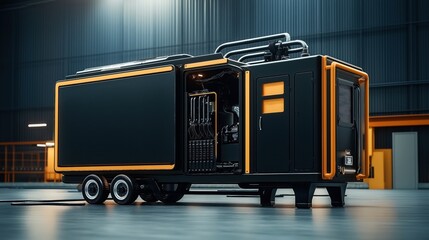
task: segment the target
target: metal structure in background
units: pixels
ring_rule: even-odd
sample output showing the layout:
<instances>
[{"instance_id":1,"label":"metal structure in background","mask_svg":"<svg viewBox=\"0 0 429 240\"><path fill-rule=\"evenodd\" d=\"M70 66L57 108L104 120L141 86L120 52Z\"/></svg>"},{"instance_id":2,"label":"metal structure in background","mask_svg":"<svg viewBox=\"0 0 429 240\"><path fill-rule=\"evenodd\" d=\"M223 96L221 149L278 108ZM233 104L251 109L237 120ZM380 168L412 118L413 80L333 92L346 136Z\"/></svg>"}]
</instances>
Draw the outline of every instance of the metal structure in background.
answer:
<instances>
[{"instance_id":1,"label":"metal structure in background","mask_svg":"<svg viewBox=\"0 0 429 240\"><path fill-rule=\"evenodd\" d=\"M57 182L61 181L61 175L56 173L53 168L53 147L38 147L37 144L45 145L47 141L33 141L29 142L0 142L0 180L7 183L20 181L35 182L46 182L50 181Z\"/></svg>"},{"instance_id":2,"label":"metal structure in background","mask_svg":"<svg viewBox=\"0 0 429 240\"><path fill-rule=\"evenodd\" d=\"M328 52L343 60L362 67L371 75L371 115L429 113L429 72L426 66L429 61L429 48L426 42L429 37L429 2L424 0L336 1L254 1L241 0L229 1L212 0L208 2L196 0L180 1L166 5L156 0L149 5L143 1L126 1L120 0L107 4L100 0L89 1L77 0L72 1L50 1L30 7L3 9L0 18L0 26L5 32L14 33L5 35L0 39L0 67L2 71L2 84L0 88L0 141L26 141L52 138L54 106L52 86L55 81L84 68L183 53L198 55L210 52L223 42L286 31L305 41L312 47L311 52ZM31 132L24 131L27 122L41 118L48 123L48 128Z\"/></svg>"}]
</instances>

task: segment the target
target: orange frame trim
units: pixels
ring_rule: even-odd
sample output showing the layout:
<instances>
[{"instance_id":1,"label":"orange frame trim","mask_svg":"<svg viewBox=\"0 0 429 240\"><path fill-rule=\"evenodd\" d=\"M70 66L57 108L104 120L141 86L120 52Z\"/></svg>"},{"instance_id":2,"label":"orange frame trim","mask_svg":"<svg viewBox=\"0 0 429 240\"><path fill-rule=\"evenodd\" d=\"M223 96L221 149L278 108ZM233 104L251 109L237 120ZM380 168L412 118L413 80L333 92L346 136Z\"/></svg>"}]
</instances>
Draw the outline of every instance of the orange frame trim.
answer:
<instances>
[{"instance_id":1,"label":"orange frame trim","mask_svg":"<svg viewBox=\"0 0 429 240\"><path fill-rule=\"evenodd\" d=\"M245 173L248 174L250 173L250 71L245 71Z\"/></svg>"},{"instance_id":2,"label":"orange frame trim","mask_svg":"<svg viewBox=\"0 0 429 240\"><path fill-rule=\"evenodd\" d=\"M322 127L322 179L329 180L333 179L336 173L336 95L336 69L340 69L361 76L359 80L359 84L365 84L364 107L365 143L365 149L362 160L364 172L357 175L356 178L359 179L367 178L370 170L369 152L370 148L369 143L369 77L367 73L337 62L333 62L330 66L327 66L327 57L323 55L322 60ZM328 138L327 133L327 108L326 110L327 102L327 70L330 70L330 120L329 124L330 128L330 172L328 172L327 167L328 160L327 153L327 142Z\"/></svg>"},{"instance_id":3,"label":"orange frame trim","mask_svg":"<svg viewBox=\"0 0 429 240\"><path fill-rule=\"evenodd\" d=\"M67 167L62 167L58 166L58 148L59 112L59 107L58 103L59 97L59 88L63 86L67 86L110 80L114 79L130 77L160 73L170 72L174 70L174 66L163 66L165 67L151 68L142 70L119 73L105 75L85 78L77 79L66 81L57 82L55 88L55 134L54 141L55 151L54 168L55 172L59 172L86 171L117 171L140 170L173 170L176 164L154 165L122 165L108 166L104 165L98 166L89 166Z\"/></svg>"},{"instance_id":4,"label":"orange frame trim","mask_svg":"<svg viewBox=\"0 0 429 240\"><path fill-rule=\"evenodd\" d=\"M321 143L322 141L322 179L331 179L334 177L335 173L335 163L334 161L334 166L332 166L332 160L331 163L330 167L332 172L328 172L327 167L327 143L328 139L327 134L327 75L327 58L326 56L322 56L322 77L321 88L322 92L321 97L322 97L321 101L322 117L321 122L322 138Z\"/></svg>"}]
</instances>

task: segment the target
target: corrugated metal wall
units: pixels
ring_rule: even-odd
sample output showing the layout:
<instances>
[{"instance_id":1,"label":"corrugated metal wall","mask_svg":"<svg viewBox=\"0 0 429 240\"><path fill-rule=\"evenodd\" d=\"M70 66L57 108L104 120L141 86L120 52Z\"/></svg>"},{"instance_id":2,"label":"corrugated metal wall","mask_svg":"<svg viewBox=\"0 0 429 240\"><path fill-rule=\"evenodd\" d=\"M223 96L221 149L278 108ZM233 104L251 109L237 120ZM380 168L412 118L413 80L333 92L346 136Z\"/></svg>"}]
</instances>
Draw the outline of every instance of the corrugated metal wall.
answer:
<instances>
[{"instance_id":1,"label":"corrugated metal wall","mask_svg":"<svg viewBox=\"0 0 429 240\"><path fill-rule=\"evenodd\" d=\"M371 75L371 115L399 113L429 113L429 46L429 1L421 0L239 0L232 1L222 0L163 0L149 1L127 0L77 0L43 1L25 1L35 3L26 7L18 4L13 7L3 6L0 10L0 28L2 32L0 40L0 68L2 72L0 83L0 141L14 141L48 139L52 138L54 87L55 81L84 68L164 55L187 53L195 55L210 53L222 42L280 32L289 32L294 39L302 39L309 42L311 54L328 54L363 67ZM40 121L48 122L48 129L27 129L27 123Z\"/></svg>"}]
</instances>

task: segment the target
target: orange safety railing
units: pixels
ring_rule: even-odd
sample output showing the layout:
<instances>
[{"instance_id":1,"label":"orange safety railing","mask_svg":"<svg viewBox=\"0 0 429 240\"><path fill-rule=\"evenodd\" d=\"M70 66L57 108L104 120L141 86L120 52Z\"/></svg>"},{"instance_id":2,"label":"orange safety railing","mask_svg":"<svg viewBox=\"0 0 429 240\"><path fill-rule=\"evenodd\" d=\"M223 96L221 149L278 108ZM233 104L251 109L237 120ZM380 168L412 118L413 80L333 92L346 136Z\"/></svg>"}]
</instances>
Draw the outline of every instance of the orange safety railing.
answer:
<instances>
[{"instance_id":1,"label":"orange safety railing","mask_svg":"<svg viewBox=\"0 0 429 240\"><path fill-rule=\"evenodd\" d=\"M45 146L46 141L32 141L28 142L6 142L0 143L0 178L5 182L14 182L18 180L43 182L52 181L60 181L61 177L60 175L49 171L48 164L48 157L52 154L47 154L51 151L46 147L37 147L37 144L44 144Z\"/></svg>"}]
</instances>

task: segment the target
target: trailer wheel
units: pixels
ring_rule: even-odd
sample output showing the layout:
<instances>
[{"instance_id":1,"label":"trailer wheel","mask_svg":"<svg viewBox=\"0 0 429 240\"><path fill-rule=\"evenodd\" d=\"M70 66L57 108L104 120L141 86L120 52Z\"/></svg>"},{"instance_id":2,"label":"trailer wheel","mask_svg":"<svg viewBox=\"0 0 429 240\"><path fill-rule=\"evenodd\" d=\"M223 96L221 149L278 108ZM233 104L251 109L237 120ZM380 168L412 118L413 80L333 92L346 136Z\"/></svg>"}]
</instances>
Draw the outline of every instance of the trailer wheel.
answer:
<instances>
[{"instance_id":1,"label":"trailer wheel","mask_svg":"<svg viewBox=\"0 0 429 240\"><path fill-rule=\"evenodd\" d=\"M145 190L140 193L141 200L142 198L145 202L152 203L157 202L158 200L152 191L148 190Z\"/></svg>"},{"instance_id":2,"label":"trailer wheel","mask_svg":"<svg viewBox=\"0 0 429 240\"><path fill-rule=\"evenodd\" d=\"M191 184L185 183L180 183L178 184L163 184L162 187L162 192L159 200L164 203L167 204L173 204L182 199L185 193L189 191Z\"/></svg>"},{"instance_id":3,"label":"trailer wheel","mask_svg":"<svg viewBox=\"0 0 429 240\"><path fill-rule=\"evenodd\" d=\"M112 198L117 204L124 205L131 204L137 199L138 195L136 187L136 183L129 177L125 175L121 174L119 175L118 175L112 180L111 185L111 194Z\"/></svg>"},{"instance_id":4,"label":"trailer wheel","mask_svg":"<svg viewBox=\"0 0 429 240\"><path fill-rule=\"evenodd\" d=\"M82 194L84 198L88 203L93 204L102 204L107 198L109 194L109 188L107 180L103 177L102 176L100 177L94 174L92 174L87 176L84 180L82 184Z\"/></svg>"}]
</instances>

